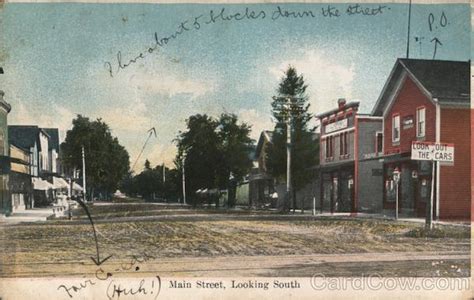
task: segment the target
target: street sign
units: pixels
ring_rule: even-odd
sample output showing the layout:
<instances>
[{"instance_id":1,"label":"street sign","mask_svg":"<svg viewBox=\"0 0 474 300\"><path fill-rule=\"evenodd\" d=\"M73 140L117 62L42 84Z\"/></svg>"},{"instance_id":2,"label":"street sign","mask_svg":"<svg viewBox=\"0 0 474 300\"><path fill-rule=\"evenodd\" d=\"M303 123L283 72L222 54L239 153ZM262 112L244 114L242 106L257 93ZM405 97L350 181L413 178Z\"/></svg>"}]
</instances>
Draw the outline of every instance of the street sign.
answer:
<instances>
[{"instance_id":1,"label":"street sign","mask_svg":"<svg viewBox=\"0 0 474 300\"><path fill-rule=\"evenodd\" d=\"M412 144L411 159L416 160L424 160L444 162L454 163L454 144L442 143L427 142L423 142L414 141Z\"/></svg>"}]
</instances>

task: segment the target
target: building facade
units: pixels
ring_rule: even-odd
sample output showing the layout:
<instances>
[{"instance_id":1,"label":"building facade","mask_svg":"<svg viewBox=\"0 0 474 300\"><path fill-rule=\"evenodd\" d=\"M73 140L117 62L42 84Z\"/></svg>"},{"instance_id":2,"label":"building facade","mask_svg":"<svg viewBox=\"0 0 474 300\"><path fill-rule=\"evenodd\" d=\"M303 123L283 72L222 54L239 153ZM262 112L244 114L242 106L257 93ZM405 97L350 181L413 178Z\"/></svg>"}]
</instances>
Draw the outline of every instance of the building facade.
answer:
<instances>
[{"instance_id":1,"label":"building facade","mask_svg":"<svg viewBox=\"0 0 474 300\"><path fill-rule=\"evenodd\" d=\"M11 110L11 106L4 100L4 92L0 89L0 215L10 215L12 212L12 206L9 188L9 177L10 165L9 152L8 129L8 115Z\"/></svg>"},{"instance_id":2,"label":"building facade","mask_svg":"<svg viewBox=\"0 0 474 300\"><path fill-rule=\"evenodd\" d=\"M33 205L40 206L49 205L53 200L52 181L51 172L49 141L50 138L46 131L37 126L21 125L12 125L8 127L10 144L29 152L29 162L30 172L33 188L33 201L30 202L35 204Z\"/></svg>"},{"instance_id":3,"label":"building facade","mask_svg":"<svg viewBox=\"0 0 474 300\"><path fill-rule=\"evenodd\" d=\"M384 210L391 211L395 210L396 188L393 175L395 170L401 172L398 191L398 210L401 215L420 217L425 217L427 204L431 198L432 179L434 184L434 206L433 213L435 218L448 219L470 219L471 198L470 189L471 182L470 108L470 62L405 59L397 59L390 75L374 108L373 114L383 117L384 127L383 131L384 173ZM430 161L411 160L411 144L416 141L446 143L454 144L454 164L437 163L434 171L435 177L431 178L434 164Z\"/></svg>"},{"instance_id":4,"label":"building facade","mask_svg":"<svg viewBox=\"0 0 474 300\"><path fill-rule=\"evenodd\" d=\"M321 123L320 174L320 210L334 212L382 212L382 164L380 160L382 137L382 118L358 114L359 102L346 103L345 99L339 99L337 108L317 116Z\"/></svg>"},{"instance_id":5,"label":"building facade","mask_svg":"<svg viewBox=\"0 0 474 300\"><path fill-rule=\"evenodd\" d=\"M11 195L12 207L13 212L32 208L34 207L33 188L31 176L30 159L30 154L29 150L19 148L13 145L10 145L10 158L11 166L9 182Z\"/></svg>"},{"instance_id":6,"label":"building facade","mask_svg":"<svg viewBox=\"0 0 474 300\"><path fill-rule=\"evenodd\" d=\"M254 159L254 164L249 176L249 206L258 206L268 204L270 203L275 207L277 203L271 203L272 201L271 195L275 192L274 178L268 173L266 163L267 147L272 141L273 131L262 131L259 138L256 149Z\"/></svg>"}]
</instances>

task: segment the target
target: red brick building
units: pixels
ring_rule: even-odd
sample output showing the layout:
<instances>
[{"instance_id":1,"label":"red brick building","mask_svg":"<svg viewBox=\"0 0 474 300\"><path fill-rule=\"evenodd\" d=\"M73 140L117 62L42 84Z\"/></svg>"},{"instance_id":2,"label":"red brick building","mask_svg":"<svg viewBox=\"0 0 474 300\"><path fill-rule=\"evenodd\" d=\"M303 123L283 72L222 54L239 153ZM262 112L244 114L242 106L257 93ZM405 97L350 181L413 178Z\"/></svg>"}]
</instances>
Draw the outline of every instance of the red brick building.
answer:
<instances>
[{"instance_id":1,"label":"red brick building","mask_svg":"<svg viewBox=\"0 0 474 300\"><path fill-rule=\"evenodd\" d=\"M426 202L430 200L431 193L432 165L431 161L419 161L411 160L411 145L413 141L438 142L455 144L455 164L438 163L435 171L434 186L434 216L443 219L469 219L471 210L471 168L470 85L470 62L406 59L398 59L392 70L373 111L373 115L383 117L384 187L383 206L385 210L395 210L395 194L393 172L396 168L401 171L399 194L399 210L401 215L424 217L426 213Z\"/></svg>"}]
</instances>

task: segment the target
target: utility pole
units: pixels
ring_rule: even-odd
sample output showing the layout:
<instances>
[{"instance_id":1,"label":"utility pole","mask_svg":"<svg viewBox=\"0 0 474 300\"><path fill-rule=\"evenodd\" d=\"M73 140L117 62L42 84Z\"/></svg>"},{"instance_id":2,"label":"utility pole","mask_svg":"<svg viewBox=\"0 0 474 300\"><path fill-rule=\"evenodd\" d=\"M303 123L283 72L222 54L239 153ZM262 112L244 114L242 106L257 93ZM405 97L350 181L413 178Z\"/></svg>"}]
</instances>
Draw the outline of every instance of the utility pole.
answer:
<instances>
[{"instance_id":1,"label":"utility pole","mask_svg":"<svg viewBox=\"0 0 474 300\"><path fill-rule=\"evenodd\" d=\"M300 108L302 103L301 102L302 98L290 95L285 95L278 97L273 97L274 100L280 99L284 99L286 101L283 107L286 111L286 116L287 138L287 171L286 194L286 198L288 202L287 204L293 206L293 214L296 209L296 202L293 198L292 192L291 169L291 156L292 140L293 118L293 108Z\"/></svg>"},{"instance_id":2,"label":"utility pole","mask_svg":"<svg viewBox=\"0 0 474 300\"><path fill-rule=\"evenodd\" d=\"M165 175L166 171L166 168L164 162L163 165L163 183L167 182L166 181L166 173Z\"/></svg>"},{"instance_id":3,"label":"utility pole","mask_svg":"<svg viewBox=\"0 0 474 300\"><path fill-rule=\"evenodd\" d=\"M290 203L292 203L291 184L291 145L292 139L291 135L292 127L292 116L291 109L290 107L289 116L287 119L287 175L286 190L289 204ZM293 203L293 214L295 211L295 206ZM287 100L290 101L290 99Z\"/></svg>"},{"instance_id":4,"label":"utility pole","mask_svg":"<svg viewBox=\"0 0 474 300\"><path fill-rule=\"evenodd\" d=\"M412 0L410 0L409 3L408 20L407 40L406 58L408 59L409 57L410 38L410 34L411 20L411 14Z\"/></svg>"},{"instance_id":5,"label":"utility pole","mask_svg":"<svg viewBox=\"0 0 474 300\"><path fill-rule=\"evenodd\" d=\"M436 168L437 162L433 160L431 165L432 169L431 188L430 199L427 203L428 208L426 214L426 220L425 227L430 230L433 229L433 214L434 194L435 184Z\"/></svg>"},{"instance_id":6,"label":"utility pole","mask_svg":"<svg viewBox=\"0 0 474 300\"><path fill-rule=\"evenodd\" d=\"M186 156L184 155L182 163L182 181L183 199L183 204L186 204L186 187L185 170L185 162Z\"/></svg>"},{"instance_id":7,"label":"utility pole","mask_svg":"<svg viewBox=\"0 0 474 300\"><path fill-rule=\"evenodd\" d=\"M84 146L82 146L82 168L83 184L83 188L84 202L87 202L86 191L86 172L85 157L85 153Z\"/></svg>"}]
</instances>

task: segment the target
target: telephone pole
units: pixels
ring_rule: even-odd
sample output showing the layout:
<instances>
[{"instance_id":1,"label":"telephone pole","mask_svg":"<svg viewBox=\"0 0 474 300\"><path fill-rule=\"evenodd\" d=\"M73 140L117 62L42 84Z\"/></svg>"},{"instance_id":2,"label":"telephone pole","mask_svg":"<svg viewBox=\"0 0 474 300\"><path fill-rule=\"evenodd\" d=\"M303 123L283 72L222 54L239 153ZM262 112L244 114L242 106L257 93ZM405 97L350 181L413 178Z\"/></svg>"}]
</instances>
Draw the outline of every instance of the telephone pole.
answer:
<instances>
[{"instance_id":1,"label":"telephone pole","mask_svg":"<svg viewBox=\"0 0 474 300\"><path fill-rule=\"evenodd\" d=\"M83 184L83 188L84 202L87 202L86 191L86 172L85 157L85 153L84 146L82 146L82 168Z\"/></svg>"},{"instance_id":2,"label":"telephone pole","mask_svg":"<svg viewBox=\"0 0 474 300\"><path fill-rule=\"evenodd\" d=\"M286 209L286 205L293 205L293 213L296 209L296 202L293 198L292 192L291 169L292 162L291 161L292 140L293 120L293 110L297 110L301 108L302 104L302 98L290 95L283 95L278 97L273 97L274 100L281 99L285 100L285 102L280 109L286 120L287 134L287 140L286 144L287 152L287 170L286 193L286 201L288 201L285 205L285 211Z\"/></svg>"},{"instance_id":3,"label":"telephone pole","mask_svg":"<svg viewBox=\"0 0 474 300\"><path fill-rule=\"evenodd\" d=\"M182 165L182 181L183 199L183 204L186 204L186 187L185 170L185 163L186 155L183 156Z\"/></svg>"}]
</instances>

